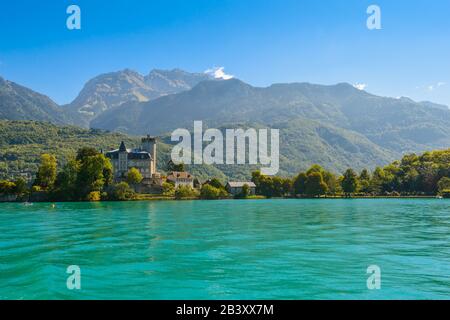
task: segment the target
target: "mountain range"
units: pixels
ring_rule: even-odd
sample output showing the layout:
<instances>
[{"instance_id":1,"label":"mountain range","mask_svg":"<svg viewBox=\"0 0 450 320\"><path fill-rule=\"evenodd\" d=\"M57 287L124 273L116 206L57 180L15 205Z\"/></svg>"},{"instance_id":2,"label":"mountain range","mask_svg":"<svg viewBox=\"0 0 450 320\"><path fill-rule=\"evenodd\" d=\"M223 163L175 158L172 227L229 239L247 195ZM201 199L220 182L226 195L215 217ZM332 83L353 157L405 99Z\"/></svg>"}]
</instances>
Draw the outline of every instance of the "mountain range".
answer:
<instances>
[{"instance_id":1,"label":"mountain range","mask_svg":"<svg viewBox=\"0 0 450 320\"><path fill-rule=\"evenodd\" d=\"M82 126L89 126L90 121L95 118L100 114L112 108L118 107L127 102L147 102L166 95L175 94L184 91L189 90L199 83L211 79L209 75L202 73L191 73L178 69L168 71L164 70L152 70L148 75L144 76L132 70L126 69L121 71L103 74L96 77L88 81L74 101L65 107L74 118L79 120Z\"/></svg>"},{"instance_id":2,"label":"mountain range","mask_svg":"<svg viewBox=\"0 0 450 320\"><path fill-rule=\"evenodd\" d=\"M0 77L0 119L17 120L32 120L43 121L60 124L70 123L71 118L65 111L49 98L32 90Z\"/></svg>"},{"instance_id":3,"label":"mountain range","mask_svg":"<svg viewBox=\"0 0 450 320\"><path fill-rule=\"evenodd\" d=\"M105 74L88 81L80 93L72 103L61 107L47 97L9 81L0 78L0 119L47 121L58 125L68 124L120 132L132 135L148 134L166 136L176 128L192 129L194 120L203 120L206 127L235 128L241 126L267 127L280 129L281 174L293 174L315 162L321 164L330 170L341 171L350 166L357 169L385 164L405 153L450 147L450 111L448 107L428 102L416 102L408 98L396 98L380 97L358 89L346 83L328 86L303 83L275 84L264 88L252 86L237 79L222 80L203 73L191 73L177 69L168 71L155 69L145 76L129 69ZM237 171L242 172L242 168L231 169L219 167L228 176L234 176Z\"/></svg>"}]
</instances>

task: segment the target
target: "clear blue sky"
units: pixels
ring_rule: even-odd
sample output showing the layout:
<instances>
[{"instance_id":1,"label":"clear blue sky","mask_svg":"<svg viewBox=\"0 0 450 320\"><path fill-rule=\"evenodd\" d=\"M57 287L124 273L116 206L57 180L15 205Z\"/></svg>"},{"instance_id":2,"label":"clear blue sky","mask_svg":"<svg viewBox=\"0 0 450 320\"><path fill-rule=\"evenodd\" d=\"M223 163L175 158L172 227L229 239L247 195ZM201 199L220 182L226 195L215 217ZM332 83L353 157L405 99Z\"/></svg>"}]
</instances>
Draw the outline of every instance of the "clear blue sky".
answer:
<instances>
[{"instance_id":1,"label":"clear blue sky","mask_svg":"<svg viewBox=\"0 0 450 320\"><path fill-rule=\"evenodd\" d=\"M71 0L54 0L38 1L11 0L0 3L0 75L48 95L59 103L67 103L74 99L86 81L97 74L128 68L147 74L151 68L180 68L190 71L203 71L209 68L223 66L226 72L254 85L263 86L278 82L310 82L324 84L343 82L367 84L366 91L387 96L407 96L417 100L429 100L450 105L450 1L446 0L233 0ZM71 4L79 5L82 12L82 30L72 32L66 28L66 8ZM382 30L371 31L366 28L366 9L371 4L378 4L382 11Z\"/></svg>"}]
</instances>

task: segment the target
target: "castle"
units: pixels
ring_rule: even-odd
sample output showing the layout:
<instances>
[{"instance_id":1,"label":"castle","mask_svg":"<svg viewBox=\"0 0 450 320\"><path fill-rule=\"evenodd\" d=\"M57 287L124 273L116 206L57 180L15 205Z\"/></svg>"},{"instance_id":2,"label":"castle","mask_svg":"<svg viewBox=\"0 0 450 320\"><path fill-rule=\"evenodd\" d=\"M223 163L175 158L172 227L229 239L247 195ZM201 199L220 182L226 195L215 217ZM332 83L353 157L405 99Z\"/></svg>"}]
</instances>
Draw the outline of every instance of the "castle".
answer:
<instances>
[{"instance_id":1,"label":"castle","mask_svg":"<svg viewBox=\"0 0 450 320\"><path fill-rule=\"evenodd\" d=\"M143 177L142 184L147 185L151 185L157 183L155 180L159 180L159 175L156 170L156 138L149 136L142 138L140 147L136 149L127 149L124 142L122 141L119 148L106 153L106 157L110 159L113 166L114 178L115 181L120 181L126 178L128 171L132 168L137 168Z\"/></svg>"}]
</instances>

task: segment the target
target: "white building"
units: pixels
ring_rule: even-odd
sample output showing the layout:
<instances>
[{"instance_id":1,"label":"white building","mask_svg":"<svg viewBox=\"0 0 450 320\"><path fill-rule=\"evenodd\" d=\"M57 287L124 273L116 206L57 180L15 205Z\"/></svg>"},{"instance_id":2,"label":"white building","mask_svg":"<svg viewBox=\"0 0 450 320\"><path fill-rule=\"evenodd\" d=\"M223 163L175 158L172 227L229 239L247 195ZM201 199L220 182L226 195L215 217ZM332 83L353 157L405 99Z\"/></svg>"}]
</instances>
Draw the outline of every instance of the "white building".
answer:
<instances>
[{"instance_id":1,"label":"white building","mask_svg":"<svg viewBox=\"0 0 450 320\"><path fill-rule=\"evenodd\" d=\"M182 185L185 186L190 186L192 189L194 185L194 178L190 173L186 172L170 172L168 176L167 177L167 181L172 182L175 186L175 188Z\"/></svg>"}]
</instances>

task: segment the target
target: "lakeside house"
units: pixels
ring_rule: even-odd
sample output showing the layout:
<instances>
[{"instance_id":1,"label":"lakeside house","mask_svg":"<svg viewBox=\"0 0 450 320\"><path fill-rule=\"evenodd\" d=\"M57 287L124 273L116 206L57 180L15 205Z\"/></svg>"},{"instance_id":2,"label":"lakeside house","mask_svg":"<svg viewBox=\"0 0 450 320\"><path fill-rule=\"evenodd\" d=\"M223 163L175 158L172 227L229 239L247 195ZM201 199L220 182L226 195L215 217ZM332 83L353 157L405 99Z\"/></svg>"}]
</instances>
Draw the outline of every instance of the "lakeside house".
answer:
<instances>
[{"instance_id":1,"label":"lakeside house","mask_svg":"<svg viewBox=\"0 0 450 320\"><path fill-rule=\"evenodd\" d=\"M141 184L137 187L140 192L153 192L156 186L158 190L162 185L161 175L157 172L156 167L157 152L156 143L156 138L148 136L141 139L141 146L134 149L128 149L123 141L121 143L118 149L113 150L106 153L106 157L110 159L113 167L113 173L115 182L119 182L125 180L128 172L131 168L136 168L141 174L143 178Z\"/></svg>"},{"instance_id":2,"label":"lakeside house","mask_svg":"<svg viewBox=\"0 0 450 320\"><path fill-rule=\"evenodd\" d=\"M225 186L227 191L234 196L241 194L243 186L246 185L249 187L250 196L251 195L255 195L256 193L256 185L252 182L233 182L229 181Z\"/></svg>"},{"instance_id":3,"label":"lakeside house","mask_svg":"<svg viewBox=\"0 0 450 320\"><path fill-rule=\"evenodd\" d=\"M156 167L157 152L156 145L156 138L152 137L148 135L141 140L141 146L134 149L127 148L123 140L118 149L113 150L106 153L106 157L110 159L113 167L114 182L120 182L126 180L127 174L131 168L136 168L141 174L143 178L141 183L133 186L136 192L143 193L162 193L162 188L163 182L167 181L173 183L176 188L180 186L187 186L194 187L194 176L188 172L169 172L167 178L163 177L157 172Z\"/></svg>"},{"instance_id":4,"label":"lakeside house","mask_svg":"<svg viewBox=\"0 0 450 320\"><path fill-rule=\"evenodd\" d=\"M194 186L194 177L188 172L176 172L174 171L169 173L166 179L168 181L173 183L176 189L179 186L190 186L192 189Z\"/></svg>"}]
</instances>

